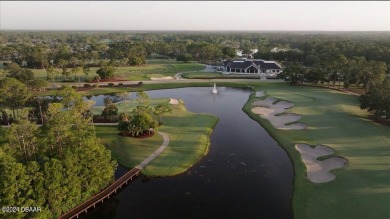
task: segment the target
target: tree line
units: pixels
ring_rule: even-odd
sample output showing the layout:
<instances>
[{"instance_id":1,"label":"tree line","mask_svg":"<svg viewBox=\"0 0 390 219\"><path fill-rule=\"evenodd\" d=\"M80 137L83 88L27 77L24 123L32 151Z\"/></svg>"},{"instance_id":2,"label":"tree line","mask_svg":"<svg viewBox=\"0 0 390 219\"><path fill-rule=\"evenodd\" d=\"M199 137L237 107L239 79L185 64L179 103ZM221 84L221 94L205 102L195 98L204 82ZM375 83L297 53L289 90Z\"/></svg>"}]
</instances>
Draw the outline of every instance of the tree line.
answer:
<instances>
[{"instance_id":1,"label":"tree line","mask_svg":"<svg viewBox=\"0 0 390 219\"><path fill-rule=\"evenodd\" d=\"M281 62L300 62L309 67L317 64L322 60L342 54L348 58L364 56L367 60L382 61L390 65L390 34L385 32L323 32L319 33L311 32L212 32L208 33L186 32L118 32L114 33L104 32L63 32L59 33L53 32L2 32L0 36L1 45L0 60L10 60L20 65L25 64L30 68L46 68L51 65L72 67L86 65L98 65L98 60L106 59L115 60L116 64L121 66L132 65L141 65L145 63L145 59L155 53L174 59L205 62L211 62L224 58L236 58L236 50L241 50L245 56L250 56L267 60L275 60ZM272 52L273 48L285 49L278 52ZM251 49L257 49L258 53L252 54Z\"/></svg>"},{"instance_id":2,"label":"tree line","mask_svg":"<svg viewBox=\"0 0 390 219\"><path fill-rule=\"evenodd\" d=\"M0 211L1 218L55 218L84 201L103 189L114 180L114 174L117 164L111 157L111 152L104 147L95 136L94 127L90 126L91 118L90 109L93 103L83 101L81 96L68 86L59 90L57 94L60 98L56 101L48 101L47 109L41 109L45 115L42 127L31 121L27 110L20 110L13 123L6 129L1 127L0 148L0 205L5 206L35 206L42 207L43 212L20 212L16 214L9 214ZM0 106L4 107L9 104L9 99L3 97L7 88L12 87L18 87L18 93L8 94L8 96L13 95L20 107L26 103L30 97L24 84L12 78L7 78L0 81Z\"/></svg>"}]
</instances>

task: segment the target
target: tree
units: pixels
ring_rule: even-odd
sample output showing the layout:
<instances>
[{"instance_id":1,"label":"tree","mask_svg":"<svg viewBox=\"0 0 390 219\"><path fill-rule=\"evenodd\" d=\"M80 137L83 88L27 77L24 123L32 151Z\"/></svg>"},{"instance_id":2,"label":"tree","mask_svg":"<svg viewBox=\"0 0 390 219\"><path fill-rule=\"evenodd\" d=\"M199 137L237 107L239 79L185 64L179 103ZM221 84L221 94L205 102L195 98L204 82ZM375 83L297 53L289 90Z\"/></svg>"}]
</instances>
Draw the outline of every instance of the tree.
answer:
<instances>
[{"instance_id":1,"label":"tree","mask_svg":"<svg viewBox=\"0 0 390 219\"><path fill-rule=\"evenodd\" d=\"M83 107L84 102L83 101L81 95L75 91L72 87L67 86L63 86L57 91L56 96L62 97L61 98L61 102L64 107L68 110L72 109L72 108L76 109L80 111Z\"/></svg>"},{"instance_id":2,"label":"tree","mask_svg":"<svg viewBox=\"0 0 390 219\"><path fill-rule=\"evenodd\" d=\"M344 88L349 88L352 84L358 85L359 79L359 75L362 68L363 70L366 61L364 57L353 57L352 59L348 60L348 62L344 69L343 76Z\"/></svg>"},{"instance_id":3,"label":"tree","mask_svg":"<svg viewBox=\"0 0 390 219\"><path fill-rule=\"evenodd\" d=\"M89 80L88 79L88 76L90 72L90 70L88 66L86 64L83 68L83 72L85 76L85 81Z\"/></svg>"},{"instance_id":4,"label":"tree","mask_svg":"<svg viewBox=\"0 0 390 219\"><path fill-rule=\"evenodd\" d=\"M367 91L369 91L370 87L374 86L381 83L385 78L386 70L387 72L387 67L385 63L383 62L373 61L369 61L364 64L364 65L360 72L360 76L359 77L361 82L366 90Z\"/></svg>"},{"instance_id":5,"label":"tree","mask_svg":"<svg viewBox=\"0 0 390 219\"><path fill-rule=\"evenodd\" d=\"M68 72L67 74L67 70L66 66L68 65L68 61L67 61L63 59L59 59L57 62L57 66L61 68L62 68L62 74L63 76L67 76Z\"/></svg>"},{"instance_id":6,"label":"tree","mask_svg":"<svg viewBox=\"0 0 390 219\"><path fill-rule=\"evenodd\" d=\"M152 110L149 105L149 96L146 92L142 91L138 91L136 95L137 96L137 100L138 104L136 108L134 110L137 115L139 115L143 113L151 113L152 111Z\"/></svg>"},{"instance_id":7,"label":"tree","mask_svg":"<svg viewBox=\"0 0 390 219\"><path fill-rule=\"evenodd\" d=\"M223 46L222 51L224 58L232 58L236 57L236 50L234 48L230 47L224 47Z\"/></svg>"},{"instance_id":8,"label":"tree","mask_svg":"<svg viewBox=\"0 0 390 219\"><path fill-rule=\"evenodd\" d=\"M52 79L52 84L54 84L55 75L55 71L54 67L50 65L50 66L46 68L47 77L48 81L50 79Z\"/></svg>"},{"instance_id":9,"label":"tree","mask_svg":"<svg viewBox=\"0 0 390 219\"><path fill-rule=\"evenodd\" d=\"M71 71L74 75L74 78L75 80L78 75L79 87L80 85L80 75L83 71L83 68L79 67L74 67L74 69L73 67Z\"/></svg>"},{"instance_id":10,"label":"tree","mask_svg":"<svg viewBox=\"0 0 390 219\"><path fill-rule=\"evenodd\" d=\"M158 104L154 109L154 114L158 115L159 119L158 122L159 124L163 124L161 122L161 116L166 113L172 112L172 108L171 104L165 103L160 103L162 104Z\"/></svg>"},{"instance_id":11,"label":"tree","mask_svg":"<svg viewBox=\"0 0 390 219\"><path fill-rule=\"evenodd\" d=\"M38 79L32 79L34 80L27 81L26 85L27 85L28 88L33 91L41 91L46 89L44 88L48 86L48 82L46 80Z\"/></svg>"},{"instance_id":12,"label":"tree","mask_svg":"<svg viewBox=\"0 0 390 219\"><path fill-rule=\"evenodd\" d=\"M5 71L2 69L0 69L0 80L4 78L5 76L6 78L6 71Z\"/></svg>"},{"instance_id":13,"label":"tree","mask_svg":"<svg viewBox=\"0 0 390 219\"><path fill-rule=\"evenodd\" d=\"M315 67L314 67L308 71L305 77L308 83L309 82L317 84L320 82L324 82L327 80L325 79L326 73L323 68L319 67L321 66L317 66Z\"/></svg>"},{"instance_id":14,"label":"tree","mask_svg":"<svg viewBox=\"0 0 390 219\"><path fill-rule=\"evenodd\" d=\"M21 163L17 162L14 158L7 154L0 147L0 175L1 173L0 182L0 206L34 206L35 202L32 200L30 195L33 190L31 186L31 180L28 174L27 174L25 166ZM3 211L0 214L2 218L26 218L26 213L25 212L17 214L8 214Z\"/></svg>"},{"instance_id":15,"label":"tree","mask_svg":"<svg viewBox=\"0 0 390 219\"><path fill-rule=\"evenodd\" d=\"M79 61L77 57L72 56L69 60L69 62L73 67L73 69L77 67L75 66L79 64Z\"/></svg>"},{"instance_id":16,"label":"tree","mask_svg":"<svg viewBox=\"0 0 390 219\"><path fill-rule=\"evenodd\" d=\"M338 54L340 55L327 57L326 61L324 61L323 65L327 66L328 75L327 79L331 82L332 82L332 85L335 86L336 82L339 81L339 89L340 87L340 83L342 80L343 73L348 62L348 59L343 55Z\"/></svg>"},{"instance_id":17,"label":"tree","mask_svg":"<svg viewBox=\"0 0 390 219\"><path fill-rule=\"evenodd\" d=\"M192 55L188 53L182 53L184 54L179 54L176 59L177 61L181 61L185 63L186 63L192 60Z\"/></svg>"},{"instance_id":18,"label":"tree","mask_svg":"<svg viewBox=\"0 0 390 219\"><path fill-rule=\"evenodd\" d=\"M295 84L302 83L304 80L306 71L304 67L299 63L291 63L293 64L288 64L283 71L282 76L285 80L287 82L291 84Z\"/></svg>"},{"instance_id":19,"label":"tree","mask_svg":"<svg viewBox=\"0 0 390 219\"><path fill-rule=\"evenodd\" d=\"M143 133L149 132L150 135L151 130L155 130L158 126L158 122L150 115L147 113L142 113L140 114L135 115L128 121L120 121L118 124L118 130L123 132L124 135L128 135L132 136L137 137Z\"/></svg>"},{"instance_id":20,"label":"tree","mask_svg":"<svg viewBox=\"0 0 390 219\"><path fill-rule=\"evenodd\" d=\"M12 124L8 131L7 130L6 138L8 142L10 147L16 150L19 157L22 157L25 162L29 161L33 159L36 160L37 146L37 140L36 135L37 129L37 125L30 122L30 121L23 119L25 120L20 120L16 123Z\"/></svg>"},{"instance_id":21,"label":"tree","mask_svg":"<svg viewBox=\"0 0 390 219\"><path fill-rule=\"evenodd\" d=\"M99 68L96 73L100 76L101 79L105 79L114 78L115 76L116 69L112 66L108 66L100 68Z\"/></svg>"},{"instance_id":22,"label":"tree","mask_svg":"<svg viewBox=\"0 0 390 219\"><path fill-rule=\"evenodd\" d=\"M15 63L10 63L7 67L8 74L5 76L12 78L14 78L22 82L22 83L26 83L28 80L32 80L34 77L34 75L32 71L28 69L19 68L21 67Z\"/></svg>"},{"instance_id":23,"label":"tree","mask_svg":"<svg viewBox=\"0 0 390 219\"><path fill-rule=\"evenodd\" d=\"M371 87L371 89L364 95L360 96L359 101L360 99L360 105L361 109L366 109L369 111L373 111L375 112L375 116L378 118L383 115L386 116L386 120L390 118L390 79L385 79L381 84L377 84Z\"/></svg>"},{"instance_id":24,"label":"tree","mask_svg":"<svg viewBox=\"0 0 390 219\"><path fill-rule=\"evenodd\" d=\"M19 81L15 79L11 78L6 78L0 81L0 107L10 108L13 112L14 119L15 117L16 119L15 110L22 108L28 99L30 98L31 94L25 85Z\"/></svg>"},{"instance_id":25,"label":"tree","mask_svg":"<svg viewBox=\"0 0 390 219\"><path fill-rule=\"evenodd\" d=\"M106 119L111 119L118 114L118 110L117 106L113 103L112 99L108 97L107 96L104 100L105 107L102 112L101 116Z\"/></svg>"},{"instance_id":26,"label":"tree","mask_svg":"<svg viewBox=\"0 0 390 219\"><path fill-rule=\"evenodd\" d=\"M128 110L127 101L128 100L130 100L131 93L127 92L121 92L123 93L118 93L116 96L120 98L120 100L124 102L124 108L125 110L123 119L127 120L128 113L127 108Z\"/></svg>"},{"instance_id":27,"label":"tree","mask_svg":"<svg viewBox=\"0 0 390 219\"><path fill-rule=\"evenodd\" d=\"M42 110L42 104L44 97L38 94L46 89L44 88L47 87L48 83L47 81L40 79L33 79L35 80L28 81L28 83L27 85L33 92L35 94L32 99L36 100L36 101L38 104L38 106L40 114L41 124L44 124L44 118Z\"/></svg>"}]
</instances>

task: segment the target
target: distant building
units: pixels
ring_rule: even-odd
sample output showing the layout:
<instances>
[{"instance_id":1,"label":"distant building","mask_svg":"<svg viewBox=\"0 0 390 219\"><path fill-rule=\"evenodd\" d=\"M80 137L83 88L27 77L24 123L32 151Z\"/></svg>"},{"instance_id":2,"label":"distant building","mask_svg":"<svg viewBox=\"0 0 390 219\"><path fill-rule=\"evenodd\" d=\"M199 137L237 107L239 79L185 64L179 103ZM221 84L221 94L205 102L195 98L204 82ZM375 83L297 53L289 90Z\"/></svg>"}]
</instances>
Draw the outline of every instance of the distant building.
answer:
<instances>
[{"instance_id":1,"label":"distant building","mask_svg":"<svg viewBox=\"0 0 390 219\"><path fill-rule=\"evenodd\" d=\"M224 61L223 64L223 72L226 74L232 73L237 74L262 74L266 76L267 77L275 77L282 72L282 68L279 64L274 61L268 61L257 59L233 59L235 60Z\"/></svg>"},{"instance_id":2,"label":"distant building","mask_svg":"<svg viewBox=\"0 0 390 219\"><path fill-rule=\"evenodd\" d=\"M236 55L239 57L243 57L244 55L242 52L244 51L240 50L236 50ZM250 49L251 53L247 55L251 56L255 53L259 52L258 51L258 49L251 49L251 51Z\"/></svg>"}]
</instances>

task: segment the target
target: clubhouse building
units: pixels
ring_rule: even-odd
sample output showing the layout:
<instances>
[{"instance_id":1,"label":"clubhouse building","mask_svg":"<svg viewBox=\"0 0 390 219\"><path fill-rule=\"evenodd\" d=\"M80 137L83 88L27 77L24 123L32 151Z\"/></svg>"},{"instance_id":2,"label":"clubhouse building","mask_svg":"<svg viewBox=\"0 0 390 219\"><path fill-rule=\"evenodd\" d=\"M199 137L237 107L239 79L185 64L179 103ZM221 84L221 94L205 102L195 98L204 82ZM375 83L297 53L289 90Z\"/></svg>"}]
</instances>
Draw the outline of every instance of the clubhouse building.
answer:
<instances>
[{"instance_id":1,"label":"clubhouse building","mask_svg":"<svg viewBox=\"0 0 390 219\"><path fill-rule=\"evenodd\" d=\"M257 59L233 59L235 60L223 61L223 73L226 74L231 74L229 73L238 74L258 74L263 75L267 77L275 77L282 72L282 69L280 65L274 61L268 61Z\"/></svg>"}]
</instances>

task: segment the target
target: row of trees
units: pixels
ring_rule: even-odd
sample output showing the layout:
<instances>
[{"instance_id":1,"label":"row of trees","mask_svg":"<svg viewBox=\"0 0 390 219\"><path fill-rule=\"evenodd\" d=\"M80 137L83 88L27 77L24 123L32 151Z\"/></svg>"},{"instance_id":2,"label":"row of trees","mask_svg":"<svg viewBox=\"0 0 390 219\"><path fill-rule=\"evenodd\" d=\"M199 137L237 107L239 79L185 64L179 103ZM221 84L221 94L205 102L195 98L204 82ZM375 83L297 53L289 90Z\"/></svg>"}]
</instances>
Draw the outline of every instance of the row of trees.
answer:
<instances>
[{"instance_id":1,"label":"row of trees","mask_svg":"<svg viewBox=\"0 0 390 219\"><path fill-rule=\"evenodd\" d=\"M31 68L46 68L50 65L59 65L60 60L67 60L67 67L72 67L78 62L97 65L98 60L107 59L121 60L121 65L144 65L145 58L155 53L175 58L182 54L190 54L193 60L200 61L213 60L215 55L218 58L234 57L236 48L242 50L244 54L249 55L252 49L259 49L255 57L264 59L294 62L300 62L307 66L314 65L324 58L342 54L348 58L356 56L363 56L368 60L383 61L390 65L390 47L389 34L380 32L340 33L323 32L319 33L307 32L265 33L182 33L178 32L152 33L113 33L101 32L89 33L85 32L67 33L44 33L2 32L0 39L3 43L0 46L0 60L12 60L20 65L24 62ZM276 47L287 51L274 52L270 50Z\"/></svg>"},{"instance_id":2,"label":"row of trees","mask_svg":"<svg viewBox=\"0 0 390 219\"><path fill-rule=\"evenodd\" d=\"M368 61L363 57L354 57L349 59L342 55L338 55L332 59L325 60L312 67L305 67L300 63L288 63L281 76L283 78L289 83L294 84L306 82L315 83L331 83L334 87L338 81L339 89L342 82L344 88L348 88L351 86L362 86L367 91L369 91L371 87L382 82L385 78L387 67L384 62L374 61Z\"/></svg>"},{"instance_id":3,"label":"row of trees","mask_svg":"<svg viewBox=\"0 0 390 219\"><path fill-rule=\"evenodd\" d=\"M111 153L99 142L94 133L93 126L90 126L91 118L89 111L93 103L84 101L71 87L65 87L60 90L58 94L61 98L59 102L49 104L44 125L40 127L28 120L29 116L27 110L20 110L17 122L13 124L6 130L2 129L4 138L0 138L1 142L0 153L0 206L41 206L44 211L39 213L27 212L20 212L16 214L8 214L4 212L0 212L1 217L8 218L55 218L98 192L114 180L114 173L117 163L111 159ZM0 102L4 106L4 98ZM5 95L1 89L1 96Z\"/></svg>"}]
</instances>

